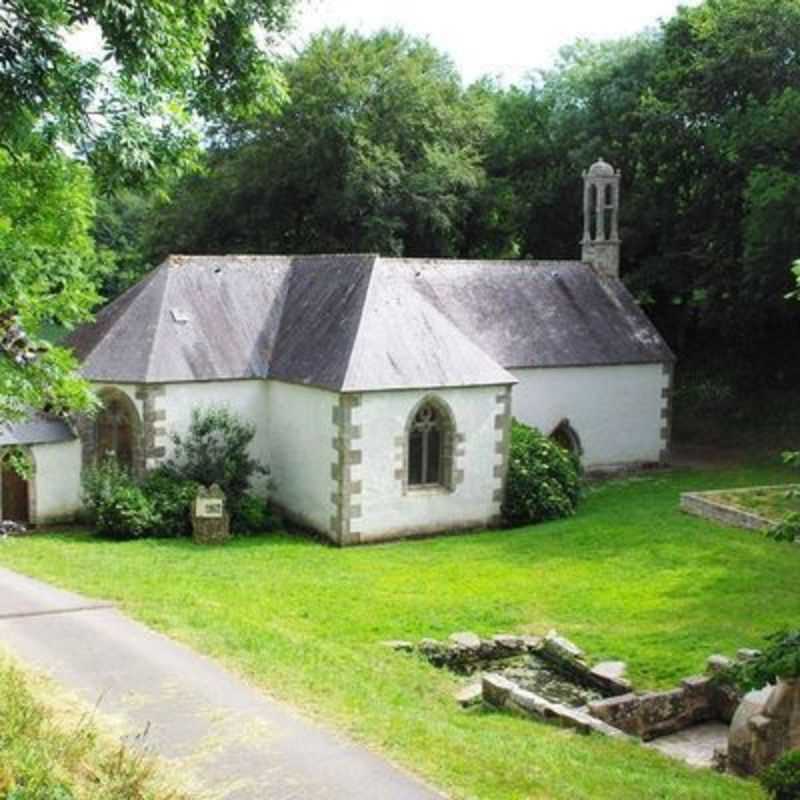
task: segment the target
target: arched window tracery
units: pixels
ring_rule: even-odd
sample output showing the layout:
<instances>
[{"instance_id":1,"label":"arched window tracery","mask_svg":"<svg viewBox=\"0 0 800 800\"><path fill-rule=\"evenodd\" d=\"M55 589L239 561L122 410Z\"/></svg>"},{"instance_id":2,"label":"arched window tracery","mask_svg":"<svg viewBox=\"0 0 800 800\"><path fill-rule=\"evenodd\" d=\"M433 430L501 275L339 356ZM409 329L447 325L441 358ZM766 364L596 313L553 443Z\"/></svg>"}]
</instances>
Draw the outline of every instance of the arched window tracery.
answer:
<instances>
[{"instance_id":1,"label":"arched window tracery","mask_svg":"<svg viewBox=\"0 0 800 800\"><path fill-rule=\"evenodd\" d=\"M409 488L442 487L449 488L452 482L453 440L454 427L451 415L446 407L434 399L428 399L413 412L408 429L407 470L407 484Z\"/></svg>"}]
</instances>

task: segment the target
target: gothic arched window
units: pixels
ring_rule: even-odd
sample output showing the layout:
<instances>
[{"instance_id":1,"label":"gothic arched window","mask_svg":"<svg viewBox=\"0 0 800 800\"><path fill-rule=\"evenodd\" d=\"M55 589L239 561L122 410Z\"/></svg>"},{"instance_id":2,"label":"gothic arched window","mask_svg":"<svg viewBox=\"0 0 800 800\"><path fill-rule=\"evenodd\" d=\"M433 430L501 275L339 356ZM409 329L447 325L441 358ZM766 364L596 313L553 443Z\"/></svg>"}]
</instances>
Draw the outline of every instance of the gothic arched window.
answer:
<instances>
[{"instance_id":1,"label":"gothic arched window","mask_svg":"<svg viewBox=\"0 0 800 800\"><path fill-rule=\"evenodd\" d=\"M417 409L410 422L408 437L408 471L407 482L409 487L442 486L447 488L450 484L450 474L452 467L453 425L450 416L445 408L433 401L427 401Z\"/></svg>"}]
</instances>

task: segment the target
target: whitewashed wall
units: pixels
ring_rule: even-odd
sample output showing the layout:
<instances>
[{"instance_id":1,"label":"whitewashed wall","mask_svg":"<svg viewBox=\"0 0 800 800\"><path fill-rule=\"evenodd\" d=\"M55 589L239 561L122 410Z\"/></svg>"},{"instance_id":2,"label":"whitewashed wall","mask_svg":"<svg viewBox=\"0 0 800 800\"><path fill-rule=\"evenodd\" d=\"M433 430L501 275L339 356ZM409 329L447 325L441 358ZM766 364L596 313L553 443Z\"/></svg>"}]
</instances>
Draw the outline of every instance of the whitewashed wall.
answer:
<instances>
[{"instance_id":1,"label":"whitewashed wall","mask_svg":"<svg viewBox=\"0 0 800 800\"><path fill-rule=\"evenodd\" d=\"M270 497L301 520L324 533L328 533L332 508L330 485L331 465L334 459L332 440L335 434L332 417L338 394L314 388L261 380L171 383L163 385L164 393L155 398L155 409L166 413L166 419L157 423L159 432L154 445L165 447L167 459L175 451L171 439L174 433L186 434L193 410L224 406L255 426L256 432L250 453L271 468ZM142 402L136 398L136 386L113 384L132 399L140 415L144 412ZM252 488L259 493L267 493L267 480L259 480ZM156 465L148 461L149 468Z\"/></svg>"},{"instance_id":2,"label":"whitewashed wall","mask_svg":"<svg viewBox=\"0 0 800 800\"><path fill-rule=\"evenodd\" d=\"M256 431L250 450L252 455L264 463L270 464L269 409L268 384L262 380L174 383L165 385L165 394L156 400L156 408L166 412L166 420L157 424L164 432L156 440L156 444L166 447L166 458L173 454L174 448L171 438L174 433L185 434L188 430L193 409L201 410L216 407L224 407L255 426ZM261 480L252 486L254 490L263 494L266 492L266 482Z\"/></svg>"},{"instance_id":3,"label":"whitewashed wall","mask_svg":"<svg viewBox=\"0 0 800 800\"><path fill-rule=\"evenodd\" d=\"M72 521L80 510L81 502L81 444L77 439L72 441L33 445L30 449L33 458L35 472L34 485L35 497L33 505L34 517L33 522L38 525Z\"/></svg>"},{"instance_id":4,"label":"whitewashed wall","mask_svg":"<svg viewBox=\"0 0 800 800\"><path fill-rule=\"evenodd\" d=\"M583 464L588 467L643 462L657 462L665 445L660 433L666 423L661 413L667 406L661 391L669 386L669 378L660 364L599 367L520 369L511 370L518 382L513 391L512 412L516 418L549 434L560 421L567 418L580 438L583 449Z\"/></svg>"},{"instance_id":5,"label":"whitewashed wall","mask_svg":"<svg viewBox=\"0 0 800 800\"><path fill-rule=\"evenodd\" d=\"M321 389L273 381L268 381L265 385L268 394L267 415L267 436L269 443L272 484L271 497L298 520L325 534L329 533L333 509L331 494L331 471L335 453L332 443L334 436L333 410L338 401L338 394Z\"/></svg>"},{"instance_id":6,"label":"whitewashed wall","mask_svg":"<svg viewBox=\"0 0 800 800\"><path fill-rule=\"evenodd\" d=\"M499 503L494 500L494 492L501 483L495 475L495 466L503 459L495 453L500 434L494 424L498 411L497 396L505 387L473 387L427 391L400 391L363 393L360 406L353 411L353 422L360 427L361 437L352 444L362 452L361 464L353 467L351 479L361 485L361 493L352 499L360 506L360 516L351 520L351 529L364 542L394 537L490 524L499 512ZM449 405L453 413L457 432L465 434L462 456L455 459L455 470L463 470L463 480L451 490L410 490L404 493L402 481L397 478L396 471L400 465L397 437L404 437L409 416L421 400L430 394L439 397Z\"/></svg>"}]
</instances>

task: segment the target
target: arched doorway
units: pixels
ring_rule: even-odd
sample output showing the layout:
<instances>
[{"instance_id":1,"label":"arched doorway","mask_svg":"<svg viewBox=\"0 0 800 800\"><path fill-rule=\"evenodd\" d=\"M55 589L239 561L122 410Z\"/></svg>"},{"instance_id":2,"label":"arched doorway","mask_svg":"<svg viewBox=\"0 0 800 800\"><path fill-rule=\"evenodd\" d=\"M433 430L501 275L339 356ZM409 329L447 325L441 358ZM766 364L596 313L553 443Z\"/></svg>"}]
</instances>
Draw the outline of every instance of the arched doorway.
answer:
<instances>
[{"instance_id":1,"label":"arched doorway","mask_svg":"<svg viewBox=\"0 0 800 800\"><path fill-rule=\"evenodd\" d=\"M553 430L550 434L549 438L568 452L577 457L580 457L583 451L579 436L570 423L568 419L563 419Z\"/></svg>"}]
</instances>

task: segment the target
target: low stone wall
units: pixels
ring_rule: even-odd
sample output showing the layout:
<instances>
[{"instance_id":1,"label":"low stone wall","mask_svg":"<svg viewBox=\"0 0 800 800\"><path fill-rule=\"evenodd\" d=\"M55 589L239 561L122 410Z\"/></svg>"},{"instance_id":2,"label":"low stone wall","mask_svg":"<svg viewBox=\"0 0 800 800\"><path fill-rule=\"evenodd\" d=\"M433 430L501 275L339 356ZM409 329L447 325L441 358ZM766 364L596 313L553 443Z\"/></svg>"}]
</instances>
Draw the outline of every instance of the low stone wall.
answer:
<instances>
[{"instance_id":1,"label":"low stone wall","mask_svg":"<svg viewBox=\"0 0 800 800\"><path fill-rule=\"evenodd\" d=\"M519 636L500 634L488 639L482 639L472 632L460 632L451 635L447 641L424 639L419 642L417 649L430 663L437 667L444 667L461 674L470 674L492 662L529 653L538 653L542 645L542 638L535 636Z\"/></svg>"},{"instance_id":2,"label":"low stone wall","mask_svg":"<svg viewBox=\"0 0 800 800\"><path fill-rule=\"evenodd\" d=\"M485 702L495 708L508 710L529 717L534 717L568 727L583 733L594 732L613 737L626 738L626 733L590 715L581 709L571 708L562 704L551 702L539 695L521 688L511 681L500 675L490 673L483 676L482 683L482 697Z\"/></svg>"},{"instance_id":3,"label":"low stone wall","mask_svg":"<svg viewBox=\"0 0 800 800\"><path fill-rule=\"evenodd\" d=\"M705 676L693 676L683 680L678 688L662 692L650 692L638 695L630 694L589 703L589 711L592 715L617 728L646 741L676 732L696 724L716 719L712 678Z\"/></svg>"},{"instance_id":4,"label":"low stone wall","mask_svg":"<svg viewBox=\"0 0 800 800\"><path fill-rule=\"evenodd\" d=\"M643 740L647 741L676 732L703 722L719 721L729 725L741 701L741 695L734 687L717 677L735 662L723 656L713 655L707 660L707 675L690 676L682 680L680 686L672 690L637 694L632 693L589 703L588 712L605 722ZM756 651L742 650L736 655L739 661L745 661Z\"/></svg>"},{"instance_id":5,"label":"low stone wall","mask_svg":"<svg viewBox=\"0 0 800 800\"><path fill-rule=\"evenodd\" d=\"M482 639L472 632L454 633L446 642L432 639L422 639L418 646L419 652L434 666L447 668L461 674L471 674L504 659L532 653L551 665L553 669L577 683L597 690L605 696L625 694L631 690L631 684L619 674L606 670L603 664L592 666L586 662L583 651L568 640L551 631L546 637L499 634L489 639ZM389 642L398 649L404 649L400 646L411 643ZM624 664L619 664L624 671Z\"/></svg>"},{"instance_id":6,"label":"low stone wall","mask_svg":"<svg viewBox=\"0 0 800 800\"><path fill-rule=\"evenodd\" d=\"M743 510L737 507L725 504L714 498L719 492L697 492L680 494L680 509L684 512L730 526L754 530L768 530L775 524L771 521L754 513ZM734 493L738 491L752 491L753 489L727 491L725 493ZM752 487L756 488L770 488L768 487Z\"/></svg>"}]
</instances>

